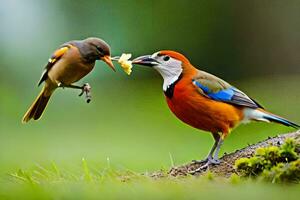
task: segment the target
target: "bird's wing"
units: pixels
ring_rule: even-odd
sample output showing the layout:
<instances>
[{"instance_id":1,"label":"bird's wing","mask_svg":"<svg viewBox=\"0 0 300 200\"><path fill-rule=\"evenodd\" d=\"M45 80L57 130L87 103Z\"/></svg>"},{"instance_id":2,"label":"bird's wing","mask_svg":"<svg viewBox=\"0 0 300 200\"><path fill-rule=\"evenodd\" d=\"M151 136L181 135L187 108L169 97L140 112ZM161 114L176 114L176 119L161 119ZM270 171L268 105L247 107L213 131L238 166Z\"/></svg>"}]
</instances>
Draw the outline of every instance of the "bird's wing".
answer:
<instances>
[{"instance_id":1,"label":"bird's wing","mask_svg":"<svg viewBox=\"0 0 300 200\"><path fill-rule=\"evenodd\" d=\"M232 86L228 83L221 79L211 74L201 71L200 70L196 77L192 80L193 85L194 85L199 93L211 99L218 101L225 102L230 104L248 107L253 108L264 108L260 105L254 100L249 97L244 93L238 89Z\"/></svg>"},{"instance_id":2,"label":"bird's wing","mask_svg":"<svg viewBox=\"0 0 300 200\"><path fill-rule=\"evenodd\" d=\"M48 76L48 72L53 66L65 53L70 47L70 45L64 45L62 46L54 52L50 58L49 59L47 65L46 65L44 70L38 83L38 86L44 81L46 80Z\"/></svg>"}]
</instances>

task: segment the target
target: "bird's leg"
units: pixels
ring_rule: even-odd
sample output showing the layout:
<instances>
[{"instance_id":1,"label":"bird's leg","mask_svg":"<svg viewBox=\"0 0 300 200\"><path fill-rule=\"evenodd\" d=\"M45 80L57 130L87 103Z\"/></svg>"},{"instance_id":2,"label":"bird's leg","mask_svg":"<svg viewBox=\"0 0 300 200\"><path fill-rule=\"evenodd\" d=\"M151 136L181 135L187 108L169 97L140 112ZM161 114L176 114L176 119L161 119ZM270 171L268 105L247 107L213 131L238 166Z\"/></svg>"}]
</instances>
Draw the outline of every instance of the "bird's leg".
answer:
<instances>
[{"instance_id":1,"label":"bird's leg","mask_svg":"<svg viewBox=\"0 0 300 200\"><path fill-rule=\"evenodd\" d=\"M66 85L62 83L60 83L59 82L58 87L67 88L79 89L82 90L80 94L78 95L81 96L85 93L85 97L88 104L91 100L91 86L87 83L86 82L83 86L71 85Z\"/></svg>"},{"instance_id":2,"label":"bird's leg","mask_svg":"<svg viewBox=\"0 0 300 200\"><path fill-rule=\"evenodd\" d=\"M199 163L200 164L201 163L208 162L208 161L213 159L213 154L217 146L218 141L215 141L209 153L205 159L203 160L192 160L193 163Z\"/></svg>"},{"instance_id":3,"label":"bird's leg","mask_svg":"<svg viewBox=\"0 0 300 200\"><path fill-rule=\"evenodd\" d=\"M194 160L191 162L195 163L199 163L199 164L201 163L208 162L208 161L213 159L213 154L215 151L216 147L217 147L220 136L218 133L213 133L213 136L215 141L209 153L205 159L203 160Z\"/></svg>"},{"instance_id":4,"label":"bird's leg","mask_svg":"<svg viewBox=\"0 0 300 200\"><path fill-rule=\"evenodd\" d=\"M215 141L216 146L214 151L214 155L212 158L212 154L208 156L207 161L206 165L207 163L207 165L212 164L216 165L220 164L220 159L219 161L218 156L220 149L221 145L222 147L223 141L223 140L219 134L217 135L219 136L214 135Z\"/></svg>"},{"instance_id":5,"label":"bird's leg","mask_svg":"<svg viewBox=\"0 0 300 200\"><path fill-rule=\"evenodd\" d=\"M220 136L220 138L217 145L213 159L215 163L215 164L219 164L220 162L219 158L218 160L218 155L220 150L220 146L221 147L223 143L223 140Z\"/></svg>"},{"instance_id":6,"label":"bird's leg","mask_svg":"<svg viewBox=\"0 0 300 200\"><path fill-rule=\"evenodd\" d=\"M219 161L218 156L220 149L220 148L223 143L223 139L222 139L220 134L218 133L213 133L213 136L215 140L215 142L207 157L204 161L197 162L201 163L206 162L205 164L195 170L194 169L191 173L199 172L206 169L209 169L209 167L211 164L216 165L220 164L220 159ZM214 152L214 157L213 155Z\"/></svg>"}]
</instances>

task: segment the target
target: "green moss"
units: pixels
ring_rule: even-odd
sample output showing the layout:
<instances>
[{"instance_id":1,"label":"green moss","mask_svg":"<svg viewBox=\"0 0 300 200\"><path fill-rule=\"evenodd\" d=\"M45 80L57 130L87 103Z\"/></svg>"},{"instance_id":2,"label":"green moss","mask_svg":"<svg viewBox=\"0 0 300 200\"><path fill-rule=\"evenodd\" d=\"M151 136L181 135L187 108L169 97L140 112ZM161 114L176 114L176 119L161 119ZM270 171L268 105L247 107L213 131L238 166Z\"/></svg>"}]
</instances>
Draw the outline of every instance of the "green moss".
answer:
<instances>
[{"instance_id":1,"label":"green moss","mask_svg":"<svg viewBox=\"0 0 300 200\"><path fill-rule=\"evenodd\" d=\"M236 161L235 166L236 169L242 177L246 177L261 178L268 181L277 183L282 182L291 182L300 183L300 159L298 155L295 150L297 147L295 140L291 139L287 139L284 144L279 147L275 146L271 146L257 149L254 156L249 158L242 158Z\"/></svg>"},{"instance_id":2,"label":"green moss","mask_svg":"<svg viewBox=\"0 0 300 200\"><path fill-rule=\"evenodd\" d=\"M275 166L274 166L269 170L264 170L262 175L265 180L273 182L290 182L299 183L300 181L300 159L287 163L280 163Z\"/></svg>"}]
</instances>

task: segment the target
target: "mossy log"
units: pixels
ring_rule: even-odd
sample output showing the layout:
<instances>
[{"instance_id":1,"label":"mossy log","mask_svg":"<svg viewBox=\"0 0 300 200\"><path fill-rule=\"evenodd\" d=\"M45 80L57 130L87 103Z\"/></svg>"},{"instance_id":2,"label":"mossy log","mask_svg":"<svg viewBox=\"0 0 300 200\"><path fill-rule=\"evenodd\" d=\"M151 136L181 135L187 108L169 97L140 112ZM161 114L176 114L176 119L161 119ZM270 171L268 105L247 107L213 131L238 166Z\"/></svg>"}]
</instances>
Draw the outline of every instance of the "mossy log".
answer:
<instances>
[{"instance_id":1,"label":"mossy log","mask_svg":"<svg viewBox=\"0 0 300 200\"><path fill-rule=\"evenodd\" d=\"M280 135L271 138L271 137L263 141L248 146L243 148L232 153L226 154L220 158L221 163L218 165L213 165L209 166L209 170L213 173L218 176L226 177L230 177L234 173L238 173L234 168L235 161L241 158L248 158L253 156L257 148L270 146L271 145L275 146L279 146L284 143L287 138L291 138L295 139L296 143L300 145L300 130L297 131ZM201 163L195 163L191 162L180 166L173 167L169 170L168 175L173 177L191 175L199 176L204 174L207 170L206 169L200 170L196 170L205 164L205 162ZM300 153L300 149L295 149L298 154ZM153 176L161 176L159 175L165 176L158 173Z\"/></svg>"}]
</instances>

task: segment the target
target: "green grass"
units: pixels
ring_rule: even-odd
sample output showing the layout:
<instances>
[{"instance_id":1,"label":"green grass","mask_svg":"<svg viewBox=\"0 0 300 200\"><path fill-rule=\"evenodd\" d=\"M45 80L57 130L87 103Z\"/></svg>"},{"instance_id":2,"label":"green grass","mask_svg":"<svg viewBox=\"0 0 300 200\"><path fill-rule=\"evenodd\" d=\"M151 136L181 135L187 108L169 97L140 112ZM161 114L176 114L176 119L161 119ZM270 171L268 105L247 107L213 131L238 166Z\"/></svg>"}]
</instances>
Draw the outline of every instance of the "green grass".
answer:
<instances>
[{"instance_id":1,"label":"green grass","mask_svg":"<svg viewBox=\"0 0 300 200\"><path fill-rule=\"evenodd\" d=\"M64 90L57 91L51 100L43 117L40 121L22 125L20 120L28 105L39 91L26 86L20 91L21 86L6 84L0 86L3 93L0 100L0 199L85 199L90 198L135 199L173 199L177 198L190 199L209 198L218 199L223 198L264 199L296 199L300 194L298 185L276 185L246 180L239 181L235 183L230 180L187 177L188 178L165 178L158 181L139 174L162 169L166 171L173 165L179 165L195 159L201 159L206 155L213 142L210 134L193 129L176 119L168 109L161 90L161 80L144 77L134 73L131 77L115 77L113 85L101 84L108 81L105 77L95 78L87 81L93 86L93 101L89 105L77 96L77 92L69 90ZM300 106L299 108L300 91L298 85L299 77L294 76L284 78L272 77L236 82L237 86L266 106L269 110L299 123ZM224 144L221 153L233 151L250 143L254 143L267 137L294 130L275 124L253 123L241 126L232 132Z\"/></svg>"},{"instance_id":2,"label":"green grass","mask_svg":"<svg viewBox=\"0 0 300 200\"><path fill-rule=\"evenodd\" d=\"M108 163L106 167L100 168L93 166L89 166L89 163L83 158L81 169L75 172L60 169L54 162L45 167L37 164L29 170L19 170L15 173L7 174L0 183L0 198L7 199L100 199L168 199L197 199L201 198L218 199L222 198L245 199L297 199L299 194L300 185L288 185L270 184L258 181L250 180L245 180L235 177L228 179L215 177L209 174L205 176L201 177L170 178L154 179L146 175L142 175L133 171L124 169L120 170L113 167ZM281 189L284 189L284 194Z\"/></svg>"}]
</instances>

